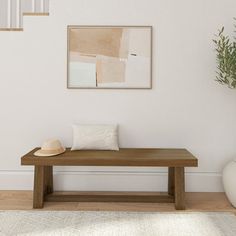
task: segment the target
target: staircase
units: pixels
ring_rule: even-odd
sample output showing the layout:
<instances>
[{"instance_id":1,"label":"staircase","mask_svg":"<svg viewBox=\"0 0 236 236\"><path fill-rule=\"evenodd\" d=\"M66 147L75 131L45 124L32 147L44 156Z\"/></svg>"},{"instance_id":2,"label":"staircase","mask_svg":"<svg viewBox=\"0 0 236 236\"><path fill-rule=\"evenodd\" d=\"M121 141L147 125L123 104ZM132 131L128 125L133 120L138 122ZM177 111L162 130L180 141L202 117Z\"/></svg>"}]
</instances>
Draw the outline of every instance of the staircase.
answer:
<instances>
[{"instance_id":1,"label":"staircase","mask_svg":"<svg viewBox=\"0 0 236 236\"><path fill-rule=\"evenodd\" d=\"M48 16L49 14L49 0L0 0L0 31L23 31L23 18L26 16Z\"/></svg>"}]
</instances>

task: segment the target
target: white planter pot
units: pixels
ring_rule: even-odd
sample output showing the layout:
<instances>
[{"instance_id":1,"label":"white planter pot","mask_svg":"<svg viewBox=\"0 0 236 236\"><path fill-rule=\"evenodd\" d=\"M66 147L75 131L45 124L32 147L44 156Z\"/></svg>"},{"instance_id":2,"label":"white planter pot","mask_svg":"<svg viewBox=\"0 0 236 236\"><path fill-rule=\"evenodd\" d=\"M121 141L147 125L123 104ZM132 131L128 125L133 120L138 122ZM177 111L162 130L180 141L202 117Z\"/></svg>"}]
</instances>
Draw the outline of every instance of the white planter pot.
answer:
<instances>
[{"instance_id":1,"label":"white planter pot","mask_svg":"<svg viewBox=\"0 0 236 236\"><path fill-rule=\"evenodd\" d=\"M223 183L225 191L226 194L229 200L235 208L236 206L236 161L231 161L233 162L228 163L223 170Z\"/></svg>"}]
</instances>

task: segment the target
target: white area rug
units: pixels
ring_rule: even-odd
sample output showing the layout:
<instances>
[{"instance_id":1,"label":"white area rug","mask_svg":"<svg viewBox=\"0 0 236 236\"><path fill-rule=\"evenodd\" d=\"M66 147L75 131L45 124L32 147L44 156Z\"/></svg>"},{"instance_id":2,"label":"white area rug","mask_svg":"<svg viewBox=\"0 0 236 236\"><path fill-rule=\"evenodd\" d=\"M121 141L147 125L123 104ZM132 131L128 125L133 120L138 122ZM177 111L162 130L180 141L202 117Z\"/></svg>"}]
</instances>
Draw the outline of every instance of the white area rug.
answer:
<instances>
[{"instance_id":1,"label":"white area rug","mask_svg":"<svg viewBox=\"0 0 236 236\"><path fill-rule=\"evenodd\" d=\"M0 211L0 235L29 235L52 236L70 236L74 235L79 236L236 236L236 216L230 213L146 213L124 212L84 212L52 211Z\"/></svg>"}]
</instances>

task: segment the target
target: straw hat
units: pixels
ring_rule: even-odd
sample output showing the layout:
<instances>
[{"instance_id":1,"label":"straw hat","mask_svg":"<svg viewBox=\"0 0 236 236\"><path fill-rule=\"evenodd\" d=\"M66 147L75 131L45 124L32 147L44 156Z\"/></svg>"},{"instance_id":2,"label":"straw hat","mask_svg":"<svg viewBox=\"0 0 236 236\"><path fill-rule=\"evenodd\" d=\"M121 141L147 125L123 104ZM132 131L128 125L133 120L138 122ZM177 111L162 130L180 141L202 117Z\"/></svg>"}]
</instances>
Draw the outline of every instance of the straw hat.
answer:
<instances>
[{"instance_id":1,"label":"straw hat","mask_svg":"<svg viewBox=\"0 0 236 236\"><path fill-rule=\"evenodd\" d=\"M54 139L50 139L50 140L45 141L40 149L33 154L36 156L53 156L58 155L65 152L66 149L64 148L59 140Z\"/></svg>"}]
</instances>

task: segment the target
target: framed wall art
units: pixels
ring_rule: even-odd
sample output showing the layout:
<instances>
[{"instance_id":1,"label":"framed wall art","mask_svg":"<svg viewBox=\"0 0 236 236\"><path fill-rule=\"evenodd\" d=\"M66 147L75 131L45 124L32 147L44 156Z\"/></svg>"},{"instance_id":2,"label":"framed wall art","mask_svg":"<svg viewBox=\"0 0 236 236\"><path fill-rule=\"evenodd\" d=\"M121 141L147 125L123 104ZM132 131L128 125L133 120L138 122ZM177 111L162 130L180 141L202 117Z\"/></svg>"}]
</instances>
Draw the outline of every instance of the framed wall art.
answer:
<instances>
[{"instance_id":1,"label":"framed wall art","mask_svg":"<svg viewBox=\"0 0 236 236\"><path fill-rule=\"evenodd\" d=\"M99 88L144 89L150 89L152 85L152 28L151 26L68 26L68 39L67 88Z\"/></svg>"}]
</instances>

